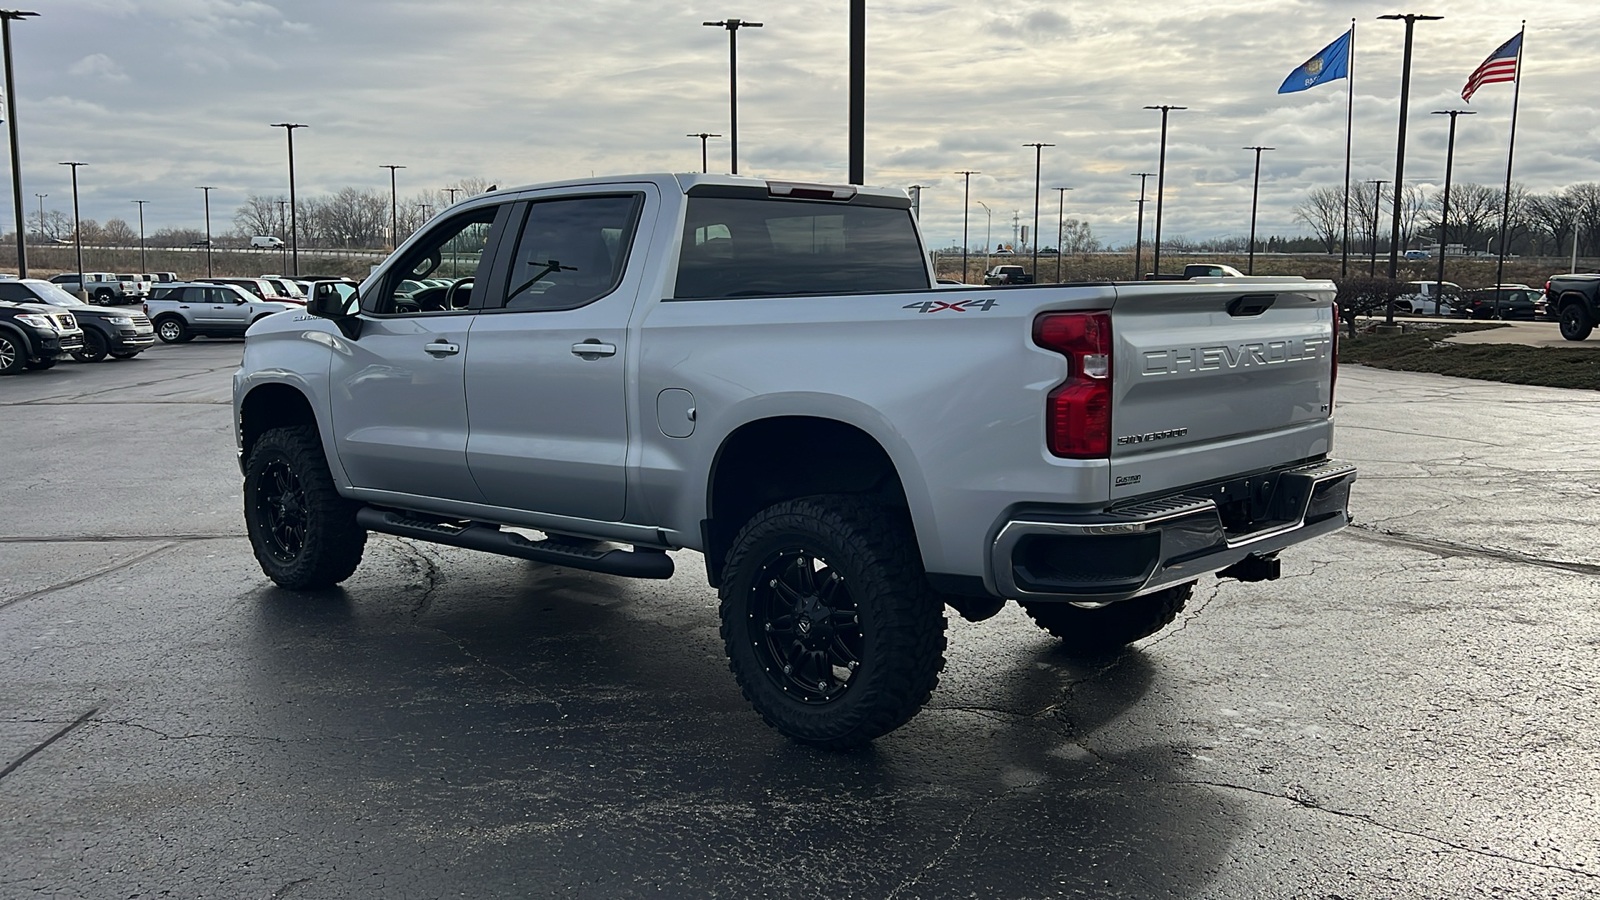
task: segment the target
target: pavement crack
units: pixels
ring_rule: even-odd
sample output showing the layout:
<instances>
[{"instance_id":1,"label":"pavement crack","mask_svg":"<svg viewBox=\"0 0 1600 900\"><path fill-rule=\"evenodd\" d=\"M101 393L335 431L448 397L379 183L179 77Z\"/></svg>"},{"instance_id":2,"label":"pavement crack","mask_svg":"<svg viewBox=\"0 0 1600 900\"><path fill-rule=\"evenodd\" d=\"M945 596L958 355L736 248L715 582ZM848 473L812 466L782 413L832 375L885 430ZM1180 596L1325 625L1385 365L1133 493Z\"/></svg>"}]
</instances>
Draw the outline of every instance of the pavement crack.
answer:
<instances>
[{"instance_id":1,"label":"pavement crack","mask_svg":"<svg viewBox=\"0 0 1600 900\"><path fill-rule=\"evenodd\" d=\"M243 531L235 533L195 533L127 535L101 534L43 535L0 536L0 544L17 543L111 543L121 542L144 543L163 541L186 542L231 539L248 537Z\"/></svg>"},{"instance_id":2,"label":"pavement crack","mask_svg":"<svg viewBox=\"0 0 1600 900\"><path fill-rule=\"evenodd\" d=\"M58 591L66 589L130 567L176 546L177 542L167 542L144 552L85 574L15 597L0 601L0 610L5 608Z\"/></svg>"},{"instance_id":3,"label":"pavement crack","mask_svg":"<svg viewBox=\"0 0 1600 900\"><path fill-rule=\"evenodd\" d=\"M937 866L941 864L959 848L969 827L977 817L1020 791L1036 787L1041 782L1033 781L1010 788L992 798L987 802L973 808L957 827L948 845L931 859L918 871L898 884L885 895L885 900L893 900L904 891L912 889Z\"/></svg>"},{"instance_id":4,"label":"pavement crack","mask_svg":"<svg viewBox=\"0 0 1600 900\"><path fill-rule=\"evenodd\" d=\"M1164 629L1156 635L1143 646L1146 650L1161 643L1185 630L1190 623L1198 618L1209 605L1218 598L1225 582L1219 579L1211 588L1208 596L1204 597L1199 603L1191 606L1186 604L1185 611L1175 626Z\"/></svg>"},{"instance_id":5,"label":"pavement crack","mask_svg":"<svg viewBox=\"0 0 1600 900\"><path fill-rule=\"evenodd\" d=\"M5 778L33 757L85 723L99 711L99 707L94 707L81 714L77 719L61 728L8 765L4 769L0 769L0 779Z\"/></svg>"},{"instance_id":6,"label":"pavement crack","mask_svg":"<svg viewBox=\"0 0 1600 900\"><path fill-rule=\"evenodd\" d=\"M1385 529L1369 524L1354 524L1342 532L1352 538L1369 542L1403 546L1432 553L1443 558L1472 557L1516 564L1529 565L1588 576L1600 575L1600 565L1543 558L1508 550L1500 550L1417 536Z\"/></svg>"},{"instance_id":7,"label":"pavement crack","mask_svg":"<svg viewBox=\"0 0 1600 900\"><path fill-rule=\"evenodd\" d=\"M209 733L205 732L181 734L172 734L153 727L129 720L105 720L102 724L138 729L156 735L163 740L180 740L203 739L255 741L277 743L288 743L285 738L242 734Z\"/></svg>"},{"instance_id":8,"label":"pavement crack","mask_svg":"<svg viewBox=\"0 0 1600 900\"><path fill-rule=\"evenodd\" d=\"M1357 821L1386 832L1410 837L1463 853L1592 879L1600 877L1600 873L1586 871L1580 868L1544 863L1490 850L1473 847L1421 832L1398 827L1378 820L1370 815L1337 809L1321 805L1315 799L1290 793L1274 792L1230 783L1199 780L1182 780L1168 783L1180 785L1191 785L1233 790L1270 798L1288 801L1302 808Z\"/></svg>"},{"instance_id":9,"label":"pavement crack","mask_svg":"<svg viewBox=\"0 0 1600 900\"><path fill-rule=\"evenodd\" d=\"M431 554L416 542L403 538L396 539L406 553L406 562L423 580L423 593L411 609L411 617L414 623L428 612L442 579L442 573L437 563Z\"/></svg>"},{"instance_id":10,"label":"pavement crack","mask_svg":"<svg viewBox=\"0 0 1600 900\"><path fill-rule=\"evenodd\" d=\"M286 897L301 885L314 881L316 879L309 877L288 881L270 896L269 900L281 900Z\"/></svg>"}]
</instances>

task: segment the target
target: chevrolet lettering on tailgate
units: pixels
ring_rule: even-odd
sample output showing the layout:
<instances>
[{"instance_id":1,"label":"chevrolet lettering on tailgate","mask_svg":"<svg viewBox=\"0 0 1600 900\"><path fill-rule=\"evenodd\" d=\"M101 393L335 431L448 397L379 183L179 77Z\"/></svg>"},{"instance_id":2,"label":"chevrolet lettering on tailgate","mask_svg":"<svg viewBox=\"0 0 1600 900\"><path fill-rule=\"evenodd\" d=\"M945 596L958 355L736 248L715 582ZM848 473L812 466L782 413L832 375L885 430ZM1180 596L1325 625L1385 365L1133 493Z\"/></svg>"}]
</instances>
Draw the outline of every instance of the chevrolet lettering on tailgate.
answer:
<instances>
[{"instance_id":1,"label":"chevrolet lettering on tailgate","mask_svg":"<svg viewBox=\"0 0 1600 900\"><path fill-rule=\"evenodd\" d=\"M1324 360L1328 358L1329 338L1313 337L1200 347L1178 348L1144 351L1141 376L1157 376L1183 373L1206 372Z\"/></svg>"}]
</instances>

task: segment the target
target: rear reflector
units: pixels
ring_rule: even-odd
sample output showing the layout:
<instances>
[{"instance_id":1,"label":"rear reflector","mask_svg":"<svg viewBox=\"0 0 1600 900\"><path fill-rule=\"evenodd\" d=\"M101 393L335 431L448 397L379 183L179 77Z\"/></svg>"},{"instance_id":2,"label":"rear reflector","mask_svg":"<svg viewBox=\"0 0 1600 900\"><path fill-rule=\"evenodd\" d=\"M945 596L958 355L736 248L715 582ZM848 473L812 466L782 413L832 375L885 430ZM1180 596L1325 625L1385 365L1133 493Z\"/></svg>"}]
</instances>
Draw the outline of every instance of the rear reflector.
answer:
<instances>
[{"instance_id":1,"label":"rear reflector","mask_svg":"<svg viewBox=\"0 0 1600 900\"><path fill-rule=\"evenodd\" d=\"M1033 338L1038 346L1060 353L1068 359L1068 378L1048 395L1046 415L1046 444L1053 455L1064 458L1104 458L1109 456L1111 424L1112 366L1111 326L1109 312L1042 313L1035 321Z\"/></svg>"}]
</instances>

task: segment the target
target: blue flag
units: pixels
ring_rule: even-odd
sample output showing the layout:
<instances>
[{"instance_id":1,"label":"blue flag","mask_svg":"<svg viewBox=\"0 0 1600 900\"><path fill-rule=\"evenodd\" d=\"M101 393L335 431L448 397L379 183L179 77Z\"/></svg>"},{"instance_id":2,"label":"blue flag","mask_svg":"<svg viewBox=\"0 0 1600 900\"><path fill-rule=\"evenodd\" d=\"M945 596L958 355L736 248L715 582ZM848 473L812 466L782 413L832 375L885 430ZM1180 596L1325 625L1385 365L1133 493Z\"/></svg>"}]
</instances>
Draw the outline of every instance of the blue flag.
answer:
<instances>
[{"instance_id":1,"label":"blue flag","mask_svg":"<svg viewBox=\"0 0 1600 900\"><path fill-rule=\"evenodd\" d=\"M1322 83L1348 77L1351 35L1348 31L1289 74L1278 90L1279 94L1302 91Z\"/></svg>"}]
</instances>

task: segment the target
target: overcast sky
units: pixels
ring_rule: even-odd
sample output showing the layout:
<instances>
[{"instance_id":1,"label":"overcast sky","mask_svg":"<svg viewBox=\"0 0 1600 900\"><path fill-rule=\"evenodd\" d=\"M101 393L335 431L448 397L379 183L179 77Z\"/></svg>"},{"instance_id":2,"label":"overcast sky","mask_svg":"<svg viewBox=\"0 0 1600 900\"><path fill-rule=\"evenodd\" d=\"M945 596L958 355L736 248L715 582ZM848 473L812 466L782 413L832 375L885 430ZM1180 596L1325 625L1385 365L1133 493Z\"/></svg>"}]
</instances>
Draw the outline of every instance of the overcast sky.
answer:
<instances>
[{"instance_id":1,"label":"overcast sky","mask_svg":"<svg viewBox=\"0 0 1600 900\"><path fill-rule=\"evenodd\" d=\"M82 215L136 221L132 198L148 199L146 228L202 225L201 184L212 185L213 225L224 231L245 195L286 193L284 120L309 124L295 136L298 189L304 197L350 185L388 189L387 163L398 164L401 196L478 175L506 186L607 173L699 170L700 146L686 132L727 132L727 33L700 22L736 16L765 26L740 32L740 154L743 173L793 180L847 180L848 1L715 0L689 5L640 0L420 2L359 0L76 0L30 6L42 17L12 24L25 201L70 212L70 181L61 160L79 160ZM1086 219L1102 242L1132 241L1139 172L1156 170L1160 115L1141 106L1166 103L1191 107L1171 115L1164 234L1196 239L1247 233L1253 157L1245 145L1275 146L1263 156L1259 234L1304 233L1292 211L1311 187L1342 185L1347 81L1276 95L1284 76L1356 21L1354 179L1393 178L1403 24L1374 20L1393 11L1444 15L1416 26L1407 182L1442 184L1447 120L1428 111L1463 106L1458 94L1469 73L1528 18L1515 178L1537 192L1600 179L1600 60L1594 0L1435 0L1433 5L1287 0L1064 2L868 0L867 182L898 187L924 183L923 222L934 246L960 242L963 169L972 169L972 245L981 245L987 221L980 200L993 209L993 240L1009 239L1013 212L1032 218L1034 141L1044 141L1042 231L1053 232L1058 186L1067 186L1067 216ZM1455 179L1495 184L1503 180L1513 85L1480 89L1458 129ZM711 141L712 169L727 171L727 141Z\"/></svg>"}]
</instances>

